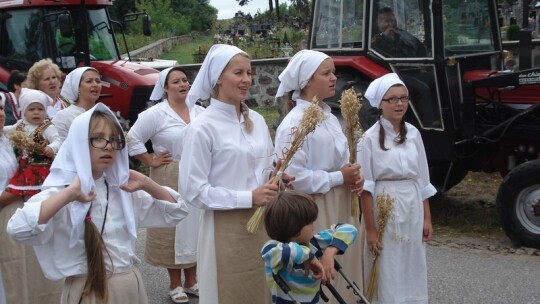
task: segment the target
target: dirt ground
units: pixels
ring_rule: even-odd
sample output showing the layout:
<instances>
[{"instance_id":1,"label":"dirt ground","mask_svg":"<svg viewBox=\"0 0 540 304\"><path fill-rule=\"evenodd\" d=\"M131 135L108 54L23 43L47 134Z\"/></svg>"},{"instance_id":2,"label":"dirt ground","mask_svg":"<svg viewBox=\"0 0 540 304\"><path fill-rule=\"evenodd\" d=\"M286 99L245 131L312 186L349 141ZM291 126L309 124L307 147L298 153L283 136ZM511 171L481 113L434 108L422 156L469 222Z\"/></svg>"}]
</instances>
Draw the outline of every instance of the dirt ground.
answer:
<instances>
[{"instance_id":1,"label":"dirt ground","mask_svg":"<svg viewBox=\"0 0 540 304\"><path fill-rule=\"evenodd\" d=\"M496 195L502 179L498 173L489 174L485 173L470 172L463 181L447 192L436 196L431 201L432 220L434 228L434 236L430 246L445 246L476 251L485 251L500 254L511 254L540 256L540 250L526 247L516 248L505 234L500 226L499 217L496 206Z\"/></svg>"}]
</instances>

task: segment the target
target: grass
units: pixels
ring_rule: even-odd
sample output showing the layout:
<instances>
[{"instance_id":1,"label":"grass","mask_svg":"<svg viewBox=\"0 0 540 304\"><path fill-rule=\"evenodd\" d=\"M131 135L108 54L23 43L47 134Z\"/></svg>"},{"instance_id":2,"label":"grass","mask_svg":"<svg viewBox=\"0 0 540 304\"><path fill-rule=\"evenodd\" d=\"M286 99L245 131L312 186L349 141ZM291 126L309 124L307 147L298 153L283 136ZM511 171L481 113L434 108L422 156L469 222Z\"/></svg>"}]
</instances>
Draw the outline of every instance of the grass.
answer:
<instances>
[{"instance_id":1,"label":"grass","mask_svg":"<svg viewBox=\"0 0 540 304\"><path fill-rule=\"evenodd\" d=\"M195 63L194 54L198 54L200 46L202 54L207 52L207 51L213 43L213 37L200 37L195 39L191 42L175 46L168 52L163 54L160 59L172 60L176 60L180 64L188 64Z\"/></svg>"}]
</instances>

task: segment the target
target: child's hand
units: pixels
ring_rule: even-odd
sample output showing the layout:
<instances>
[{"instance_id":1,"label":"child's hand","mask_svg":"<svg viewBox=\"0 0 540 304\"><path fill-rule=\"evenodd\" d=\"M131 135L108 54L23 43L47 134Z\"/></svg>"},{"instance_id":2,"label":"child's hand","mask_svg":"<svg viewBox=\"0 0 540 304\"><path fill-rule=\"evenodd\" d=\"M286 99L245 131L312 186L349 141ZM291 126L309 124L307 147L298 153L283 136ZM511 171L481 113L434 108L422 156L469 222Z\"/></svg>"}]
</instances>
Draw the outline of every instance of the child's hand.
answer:
<instances>
[{"instance_id":1,"label":"child's hand","mask_svg":"<svg viewBox=\"0 0 540 304\"><path fill-rule=\"evenodd\" d=\"M144 189L144 187L148 182L149 178L143 174L134 170L130 170L129 173L129 178L127 183L123 185L120 186L120 190L121 189L128 192L135 192L135 191Z\"/></svg>"},{"instance_id":2,"label":"child's hand","mask_svg":"<svg viewBox=\"0 0 540 304\"><path fill-rule=\"evenodd\" d=\"M259 187L252 191L252 205L255 206L265 206L278 192L278 186L274 185L269 182L265 184L260 186Z\"/></svg>"},{"instance_id":3,"label":"child's hand","mask_svg":"<svg viewBox=\"0 0 540 304\"><path fill-rule=\"evenodd\" d=\"M312 277L315 279L320 279L324 282L326 282L326 278L325 271L322 264L321 263L317 258L312 258L312 259L305 262L304 261L305 276L309 276L310 270L312 273Z\"/></svg>"},{"instance_id":4,"label":"child's hand","mask_svg":"<svg viewBox=\"0 0 540 304\"><path fill-rule=\"evenodd\" d=\"M68 190L70 194L70 201L89 202L90 202L94 199L96 195L94 191L92 191L87 195L84 194L81 190L81 186L79 177L76 174L71 183L66 189Z\"/></svg>"},{"instance_id":5,"label":"child's hand","mask_svg":"<svg viewBox=\"0 0 540 304\"><path fill-rule=\"evenodd\" d=\"M368 249L374 256L376 256L380 255L380 253L383 247L382 243L378 241L378 234L377 229L367 229L366 232L366 238Z\"/></svg>"},{"instance_id":6,"label":"child's hand","mask_svg":"<svg viewBox=\"0 0 540 304\"><path fill-rule=\"evenodd\" d=\"M53 150L48 146L46 146L43 151L43 155L50 158L54 158L55 156L55 154Z\"/></svg>"},{"instance_id":7,"label":"child's hand","mask_svg":"<svg viewBox=\"0 0 540 304\"><path fill-rule=\"evenodd\" d=\"M432 225L431 220L424 220L423 233L423 241L426 242L431 241L433 232L433 228Z\"/></svg>"},{"instance_id":8,"label":"child's hand","mask_svg":"<svg viewBox=\"0 0 540 304\"><path fill-rule=\"evenodd\" d=\"M363 174L360 173L358 179L356 180L354 185L351 185L351 192L353 192L360 196L363 190L364 182L365 180Z\"/></svg>"},{"instance_id":9,"label":"child's hand","mask_svg":"<svg viewBox=\"0 0 540 304\"><path fill-rule=\"evenodd\" d=\"M339 250L335 247L329 246L324 250L322 258L321 257L321 262L327 278L329 280L334 280L334 259L337 254Z\"/></svg>"},{"instance_id":10,"label":"child's hand","mask_svg":"<svg viewBox=\"0 0 540 304\"><path fill-rule=\"evenodd\" d=\"M356 183L360 178L360 174L359 169L360 171L360 165L358 164L345 164L340 170L343 176L343 180L344 180L343 184L352 186L356 185Z\"/></svg>"},{"instance_id":11,"label":"child's hand","mask_svg":"<svg viewBox=\"0 0 540 304\"><path fill-rule=\"evenodd\" d=\"M173 160L172 155L170 152L161 152L163 153L155 154L151 161L149 165L152 167L156 168L166 164L169 164Z\"/></svg>"}]
</instances>

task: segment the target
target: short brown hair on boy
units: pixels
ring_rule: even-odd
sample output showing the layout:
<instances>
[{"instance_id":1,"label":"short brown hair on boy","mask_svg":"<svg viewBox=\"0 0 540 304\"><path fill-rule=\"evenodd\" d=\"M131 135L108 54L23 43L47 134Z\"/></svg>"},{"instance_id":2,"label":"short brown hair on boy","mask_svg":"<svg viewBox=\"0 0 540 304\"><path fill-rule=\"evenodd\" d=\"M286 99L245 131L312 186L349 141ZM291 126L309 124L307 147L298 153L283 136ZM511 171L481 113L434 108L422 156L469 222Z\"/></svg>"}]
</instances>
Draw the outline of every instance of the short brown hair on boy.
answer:
<instances>
[{"instance_id":1,"label":"short brown hair on boy","mask_svg":"<svg viewBox=\"0 0 540 304\"><path fill-rule=\"evenodd\" d=\"M295 191L284 191L277 195L267 204L264 215L264 221L266 230L269 237L274 240L284 243L290 242L291 238L299 235L303 227L312 223L317 219L318 213L318 208L312 197L304 193Z\"/></svg>"}]
</instances>

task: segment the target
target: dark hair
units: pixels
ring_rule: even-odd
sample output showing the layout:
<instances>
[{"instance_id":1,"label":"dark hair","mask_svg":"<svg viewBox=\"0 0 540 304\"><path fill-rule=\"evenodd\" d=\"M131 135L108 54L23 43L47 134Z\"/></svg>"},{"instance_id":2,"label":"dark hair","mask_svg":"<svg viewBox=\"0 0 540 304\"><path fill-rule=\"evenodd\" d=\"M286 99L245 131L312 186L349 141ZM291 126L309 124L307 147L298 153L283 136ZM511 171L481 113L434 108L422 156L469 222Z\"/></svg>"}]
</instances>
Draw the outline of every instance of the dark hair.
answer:
<instances>
[{"instance_id":1,"label":"dark hair","mask_svg":"<svg viewBox=\"0 0 540 304\"><path fill-rule=\"evenodd\" d=\"M17 70L13 70L10 74L7 83L8 90L11 92L15 92L15 85L19 85L26 80L27 75L25 72Z\"/></svg>"},{"instance_id":2,"label":"dark hair","mask_svg":"<svg viewBox=\"0 0 540 304\"><path fill-rule=\"evenodd\" d=\"M174 66L169 72L166 77L164 85L166 88L169 78L170 74L174 71L178 71L183 72L186 76L187 78L188 74L187 71L183 68L179 66Z\"/></svg>"},{"instance_id":3,"label":"dark hair","mask_svg":"<svg viewBox=\"0 0 540 304\"><path fill-rule=\"evenodd\" d=\"M393 139L398 144L402 144L406 141L407 137L407 130L404 119L402 119L400 123L400 129L399 136ZM385 151L390 150L384 146L385 139L385 132L383 127L381 123L380 122L380 118L382 115L382 111L383 110L379 109L379 141L380 148ZM390 87L397 87L404 86L401 84L396 84L392 86Z\"/></svg>"},{"instance_id":4,"label":"dark hair","mask_svg":"<svg viewBox=\"0 0 540 304\"><path fill-rule=\"evenodd\" d=\"M284 191L277 195L267 204L264 215L264 221L266 230L269 237L280 242L285 243L290 242L291 238L299 235L303 227L312 223L317 219L318 213L318 208L315 202L311 196L297 191Z\"/></svg>"}]
</instances>

